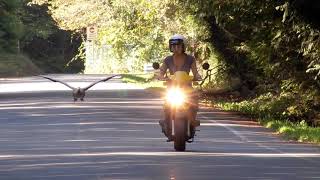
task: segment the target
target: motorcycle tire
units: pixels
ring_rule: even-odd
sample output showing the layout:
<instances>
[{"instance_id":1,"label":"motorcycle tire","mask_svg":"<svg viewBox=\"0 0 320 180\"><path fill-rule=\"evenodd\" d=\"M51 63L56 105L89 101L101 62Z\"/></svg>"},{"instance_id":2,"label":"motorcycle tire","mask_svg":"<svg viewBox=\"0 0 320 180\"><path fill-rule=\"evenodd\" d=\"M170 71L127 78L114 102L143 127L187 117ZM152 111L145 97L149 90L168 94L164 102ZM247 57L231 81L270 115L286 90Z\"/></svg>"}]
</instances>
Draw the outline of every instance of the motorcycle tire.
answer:
<instances>
[{"instance_id":1,"label":"motorcycle tire","mask_svg":"<svg viewBox=\"0 0 320 180\"><path fill-rule=\"evenodd\" d=\"M185 151L186 147L187 128L187 122L183 117L179 117L181 118L176 119L174 124L175 126L174 146L175 150L178 151ZM181 119L182 118L184 119Z\"/></svg>"}]
</instances>

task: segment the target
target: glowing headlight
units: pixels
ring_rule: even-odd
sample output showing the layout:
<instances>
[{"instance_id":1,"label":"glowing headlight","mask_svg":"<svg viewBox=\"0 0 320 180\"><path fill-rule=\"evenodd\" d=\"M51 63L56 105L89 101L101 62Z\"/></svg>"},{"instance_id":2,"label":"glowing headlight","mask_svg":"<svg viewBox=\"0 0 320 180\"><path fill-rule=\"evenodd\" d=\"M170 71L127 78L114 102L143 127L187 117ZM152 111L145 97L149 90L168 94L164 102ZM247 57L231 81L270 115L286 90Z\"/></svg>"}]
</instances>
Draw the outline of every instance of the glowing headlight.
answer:
<instances>
[{"instance_id":1,"label":"glowing headlight","mask_svg":"<svg viewBox=\"0 0 320 180\"><path fill-rule=\"evenodd\" d=\"M183 102L184 104L185 99L185 95L183 91L182 90L177 88L172 88L174 89L169 89L167 93L167 97L166 97L168 102L173 105L178 106L182 104Z\"/></svg>"}]
</instances>

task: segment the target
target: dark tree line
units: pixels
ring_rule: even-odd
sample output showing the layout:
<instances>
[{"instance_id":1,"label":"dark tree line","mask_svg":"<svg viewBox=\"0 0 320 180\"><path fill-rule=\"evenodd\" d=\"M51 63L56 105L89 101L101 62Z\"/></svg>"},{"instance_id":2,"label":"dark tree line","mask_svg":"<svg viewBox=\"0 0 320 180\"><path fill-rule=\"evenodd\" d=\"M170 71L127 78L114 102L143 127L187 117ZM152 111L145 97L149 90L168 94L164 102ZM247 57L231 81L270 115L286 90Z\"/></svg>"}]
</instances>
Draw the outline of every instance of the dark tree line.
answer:
<instances>
[{"instance_id":1,"label":"dark tree line","mask_svg":"<svg viewBox=\"0 0 320 180\"><path fill-rule=\"evenodd\" d=\"M80 36L70 31L60 30L48 12L48 7L44 5L40 6L41 5L29 4L31 2L27 0L0 0L0 53L20 53L27 56L45 72L64 72L69 71L78 72L83 69L83 63L78 61L77 63L70 67L66 67L66 65L77 53L81 40Z\"/></svg>"}]
</instances>

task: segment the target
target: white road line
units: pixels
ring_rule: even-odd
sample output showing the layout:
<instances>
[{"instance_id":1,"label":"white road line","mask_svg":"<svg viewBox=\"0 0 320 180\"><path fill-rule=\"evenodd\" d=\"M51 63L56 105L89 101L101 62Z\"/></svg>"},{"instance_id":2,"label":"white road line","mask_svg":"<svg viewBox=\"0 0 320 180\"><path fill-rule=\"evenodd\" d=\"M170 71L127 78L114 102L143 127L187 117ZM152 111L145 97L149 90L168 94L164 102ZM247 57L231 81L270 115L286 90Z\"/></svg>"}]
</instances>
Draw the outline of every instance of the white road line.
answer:
<instances>
[{"instance_id":1,"label":"white road line","mask_svg":"<svg viewBox=\"0 0 320 180\"><path fill-rule=\"evenodd\" d=\"M215 120L211 120L207 117L203 115L198 115L201 117L205 119L210 122L217 124L217 125L222 127L228 130L241 139L241 141L247 142L249 141L248 138L247 138L239 133L239 132L232 128L228 126L226 126L225 122L224 124L220 123Z\"/></svg>"},{"instance_id":2,"label":"white road line","mask_svg":"<svg viewBox=\"0 0 320 180\"><path fill-rule=\"evenodd\" d=\"M255 144L259 147L266 149L267 149L274 152L279 153L276 157L283 155L286 157L291 157L300 158L304 160L309 162L316 163L318 164L319 162L315 160L309 159L305 159L305 157L309 157L308 154L291 153L287 153L280 150L276 148L274 148L264 145L260 143L253 143ZM231 127L226 125L226 123L219 123L218 121L214 120L209 120L211 119L203 115L199 115L200 117L205 119L210 122L217 124L217 125L222 127L228 130L235 135L240 138L243 142L247 142L248 143L250 142L247 137L244 136L236 130L232 128ZM260 155L257 155L260 157L261 153ZM311 155L310 153L309 155ZM314 153L313 155L315 155Z\"/></svg>"},{"instance_id":3,"label":"white road line","mask_svg":"<svg viewBox=\"0 0 320 180\"><path fill-rule=\"evenodd\" d=\"M263 158L267 157L286 158L290 157L309 158L320 158L320 153L285 153L281 154L277 153L219 153L197 152L143 152L139 151L141 152L113 152L91 153L76 153L54 154L6 154L0 155L0 160L7 159L24 159L39 158L62 157L90 157L107 156L105 157L112 156L195 156L200 157L198 156L217 157L252 157Z\"/></svg>"}]
</instances>

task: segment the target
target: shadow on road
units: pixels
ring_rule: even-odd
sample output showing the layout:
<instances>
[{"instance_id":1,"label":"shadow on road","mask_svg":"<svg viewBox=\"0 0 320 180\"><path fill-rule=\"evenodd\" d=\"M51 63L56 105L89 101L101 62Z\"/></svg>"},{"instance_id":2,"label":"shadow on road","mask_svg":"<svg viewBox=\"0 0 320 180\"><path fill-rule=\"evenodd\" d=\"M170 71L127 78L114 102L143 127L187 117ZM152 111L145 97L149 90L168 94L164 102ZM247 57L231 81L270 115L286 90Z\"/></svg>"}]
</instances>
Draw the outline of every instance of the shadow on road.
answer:
<instances>
[{"instance_id":1,"label":"shadow on road","mask_svg":"<svg viewBox=\"0 0 320 180\"><path fill-rule=\"evenodd\" d=\"M158 121L162 115L162 102L159 96L142 90L119 90L101 91L97 90L88 92L86 101L74 103L68 91L31 93L0 95L0 179L138 179L173 179L177 180L196 179L304 179L320 177L319 166L319 149L310 145L301 146L297 143L287 143L267 130L261 127L255 122L237 115L203 107L199 113L202 125L194 143L188 144L186 152L174 152L172 143L166 143L158 125Z\"/></svg>"}]
</instances>

